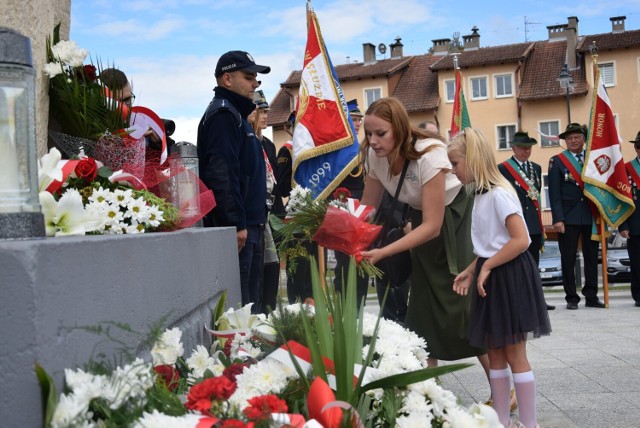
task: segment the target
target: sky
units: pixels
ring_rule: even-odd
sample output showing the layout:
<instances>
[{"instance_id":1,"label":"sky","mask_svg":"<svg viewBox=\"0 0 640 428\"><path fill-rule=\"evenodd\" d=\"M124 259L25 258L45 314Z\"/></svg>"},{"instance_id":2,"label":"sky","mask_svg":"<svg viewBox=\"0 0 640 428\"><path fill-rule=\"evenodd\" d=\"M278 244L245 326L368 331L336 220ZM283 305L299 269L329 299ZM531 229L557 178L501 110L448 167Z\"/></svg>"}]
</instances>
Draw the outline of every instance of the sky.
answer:
<instances>
[{"instance_id":1,"label":"sky","mask_svg":"<svg viewBox=\"0 0 640 428\"><path fill-rule=\"evenodd\" d=\"M267 100L271 101L292 71L301 69L306 37L306 0L71 0L71 40L90 52L91 58L123 70L132 84L137 104L150 108L160 116L176 122L175 140L196 143L198 121L213 96L215 66L220 55L229 50L247 50L259 64L271 66L271 73L258 77ZM426 54L434 39L451 38L456 31L462 36L470 34L475 25L479 30L481 47L547 39L547 26L567 23L568 16L578 16L580 35L611 32L610 16L626 16L626 30L640 30L640 0L593 1L501 0L439 2L434 0L313 0L311 4L318 16L322 33L333 64L363 61L362 43L383 44L388 46L398 37L402 38L404 56Z\"/></svg>"}]
</instances>

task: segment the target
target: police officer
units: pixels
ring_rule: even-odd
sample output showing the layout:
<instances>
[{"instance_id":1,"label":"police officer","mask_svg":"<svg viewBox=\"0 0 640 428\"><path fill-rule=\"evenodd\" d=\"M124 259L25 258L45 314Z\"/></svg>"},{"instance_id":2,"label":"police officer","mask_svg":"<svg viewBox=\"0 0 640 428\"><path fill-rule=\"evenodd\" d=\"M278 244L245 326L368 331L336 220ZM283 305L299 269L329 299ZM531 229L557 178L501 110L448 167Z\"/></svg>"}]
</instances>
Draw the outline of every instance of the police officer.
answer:
<instances>
[{"instance_id":1,"label":"police officer","mask_svg":"<svg viewBox=\"0 0 640 428\"><path fill-rule=\"evenodd\" d=\"M215 94L199 123L197 141L200 178L214 193L217 205L205 218L205 226L235 226L239 259L242 305L253 302L252 312L257 313L261 311L261 292L260 287L262 274L263 232L266 221L266 167L262 148L251 126L247 121L247 117L255 108L253 95L258 86L257 73L270 73L270 67L256 64L251 55L243 51L230 51L220 57L215 70L216 83Z\"/></svg>"},{"instance_id":2,"label":"police officer","mask_svg":"<svg viewBox=\"0 0 640 428\"><path fill-rule=\"evenodd\" d=\"M591 239L594 220L592 208L588 200L584 195L581 174L584 161L584 150L587 134L586 126L571 122L559 137L565 140L568 149L550 158L548 170L549 192L554 228L558 234L558 240L561 257L564 290L566 295L567 309L573 310L578 309L579 297L576 290L576 281L574 268L579 239L582 243L582 251L584 262L585 283L582 289L586 307L602 308L606 307L598 298L598 273L597 269L599 242Z\"/></svg>"},{"instance_id":3,"label":"police officer","mask_svg":"<svg viewBox=\"0 0 640 428\"><path fill-rule=\"evenodd\" d=\"M533 147L538 142L529 136L527 132L516 132L513 139L510 143L513 153L511 158L498 165L499 170L515 189L522 207L524 217L531 241L528 249L538 266L544 232L540 207L540 193L542 186L542 173L540 165L529 160ZM554 310L555 306L547 304L547 310Z\"/></svg>"}]
</instances>

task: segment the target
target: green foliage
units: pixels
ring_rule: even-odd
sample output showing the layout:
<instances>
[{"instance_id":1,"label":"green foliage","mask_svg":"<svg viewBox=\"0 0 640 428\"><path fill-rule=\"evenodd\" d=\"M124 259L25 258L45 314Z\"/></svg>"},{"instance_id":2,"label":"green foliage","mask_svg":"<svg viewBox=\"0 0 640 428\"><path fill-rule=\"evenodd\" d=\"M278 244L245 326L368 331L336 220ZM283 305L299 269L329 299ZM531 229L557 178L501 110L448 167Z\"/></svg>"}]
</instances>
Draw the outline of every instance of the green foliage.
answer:
<instances>
[{"instance_id":1,"label":"green foliage","mask_svg":"<svg viewBox=\"0 0 640 428\"><path fill-rule=\"evenodd\" d=\"M43 424L44 427L48 427L50 424L56 407L58 403L58 394L52 378L40 365L36 363L35 370L41 391L42 404Z\"/></svg>"},{"instance_id":2,"label":"green foliage","mask_svg":"<svg viewBox=\"0 0 640 428\"><path fill-rule=\"evenodd\" d=\"M119 104L115 99L106 96L108 89L97 78L104 68L99 60L96 65L91 64L75 67L63 63L55 56L52 48L60 41L59 31L60 23L54 29L53 38L46 38L47 63L59 62L63 72L49 79L50 110L63 131L67 134L74 136L91 140L96 140L108 130L117 135L124 135L122 130L128 126L129 120L129 113L123 113ZM116 133L120 130L120 134Z\"/></svg>"}]
</instances>

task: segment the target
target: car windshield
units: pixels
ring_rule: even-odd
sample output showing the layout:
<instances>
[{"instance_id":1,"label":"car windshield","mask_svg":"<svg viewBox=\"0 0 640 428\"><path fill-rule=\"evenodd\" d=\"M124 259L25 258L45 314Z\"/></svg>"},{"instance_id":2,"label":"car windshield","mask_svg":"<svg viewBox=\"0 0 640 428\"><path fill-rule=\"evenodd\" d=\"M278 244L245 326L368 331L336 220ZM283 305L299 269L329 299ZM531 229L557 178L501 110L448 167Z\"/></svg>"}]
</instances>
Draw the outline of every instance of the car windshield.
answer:
<instances>
[{"instance_id":1,"label":"car windshield","mask_svg":"<svg viewBox=\"0 0 640 428\"><path fill-rule=\"evenodd\" d=\"M560 257L560 253L559 248L555 243L553 244L545 244L543 250L540 254L541 259L542 258L555 258Z\"/></svg>"}]
</instances>

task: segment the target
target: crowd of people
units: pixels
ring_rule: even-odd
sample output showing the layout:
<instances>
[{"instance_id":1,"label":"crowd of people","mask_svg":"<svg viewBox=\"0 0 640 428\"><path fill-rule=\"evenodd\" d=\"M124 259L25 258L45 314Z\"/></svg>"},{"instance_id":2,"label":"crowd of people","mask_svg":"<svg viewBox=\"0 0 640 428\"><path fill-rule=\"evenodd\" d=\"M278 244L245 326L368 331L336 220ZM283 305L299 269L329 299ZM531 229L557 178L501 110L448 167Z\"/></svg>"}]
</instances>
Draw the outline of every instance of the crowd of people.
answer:
<instances>
[{"instance_id":1,"label":"crowd of people","mask_svg":"<svg viewBox=\"0 0 640 428\"><path fill-rule=\"evenodd\" d=\"M503 424L508 427L510 409L514 409L512 380L522 423L528 427L536 427L535 380L526 355L526 340L551 333L548 311L556 308L546 303L537 266L546 236L541 213L542 167L529 159L536 140L523 131L516 133L510 143L514 155L498 165L486 136L470 127L446 142L433 122L413 126L403 105L395 98L382 98L370 104L363 115L354 99L347 104L355 135L363 129L358 165L340 185L364 204L401 213L403 204L411 207L404 237L384 247L365 250L361 255L373 263L405 250L411 250L412 268L410 280L394 288L366 276L357 277L358 302L364 302L371 286L375 286L380 303L386 292L388 297L381 309L384 316L402 323L426 339L430 366L436 366L438 361L477 357L485 370L491 391L491 400ZM292 189L292 146L289 141L276 152L275 144L263 135L270 107L256 77L270 72L270 67L259 64L245 51L230 51L221 56L216 66L214 95L198 126L197 146L200 178L215 195L217 205L205 218L205 226L231 226L236 228L242 304L253 303L252 312L265 312L276 306L280 288L281 261L277 249L278 236L269 227L269 216L285 217L284 201ZM566 308L575 311L581 299L576 288L575 264L578 247L583 253L585 283L581 290L586 307L605 308L598 298L598 241L593 240L594 213L580 183L588 128L573 122L558 136L566 142L567 149L549 159L548 184L553 226L560 248ZM631 291L636 306L640 306L640 214L638 210L618 228L627 241L632 276ZM287 274L287 296L290 303L312 297L309 260L298 260L296 270ZM640 131L633 142L638 157L625 165L634 201L638 200L640 180ZM125 75L112 72L110 83L117 99L130 104L134 98ZM344 290L350 256L335 252L334 285L337 291ZM292 112L287 130L292 135L296 116ZM317 256L317 245L307 242L308 253Z\"/></svg>"}]
</instances>

